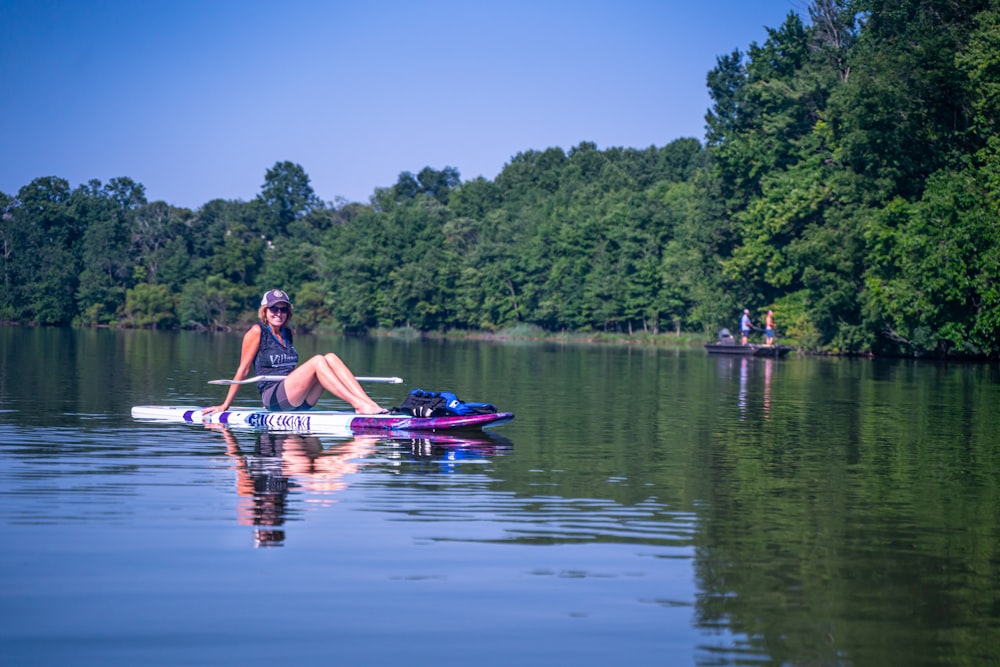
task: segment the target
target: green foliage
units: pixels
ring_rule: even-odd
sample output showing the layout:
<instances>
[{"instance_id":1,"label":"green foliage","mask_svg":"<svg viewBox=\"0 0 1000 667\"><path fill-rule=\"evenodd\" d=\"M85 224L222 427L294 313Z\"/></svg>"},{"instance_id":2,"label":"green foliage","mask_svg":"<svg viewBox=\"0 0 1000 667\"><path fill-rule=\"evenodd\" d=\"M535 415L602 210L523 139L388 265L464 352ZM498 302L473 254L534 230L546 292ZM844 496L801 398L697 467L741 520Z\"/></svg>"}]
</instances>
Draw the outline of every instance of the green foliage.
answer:
<instances>
[{"instance_id":1,"label":"green foliage","mask_svg":"<svg viewBox=\"0 0 1000 667\"><path fill-rule=\"evenodd\" d=\"M973 28L963 48L956 55L956 65L967 83L966 88L971 109L971 131L977 142L984 144L995 138L1000 119L1000 2L993 0L989 8L975 15L973 19Z\"/></svg>"},{"instance_id":2,"label":"green foliage","mask_svg":"<svg viewBox=\"0 0 1000 667\"><path fill-rule=\"evenodd\" d=\"M82 268L75 297L82 315L81 320L89 324L105 324L116 319L134 275L133 260L130 255L134 214L139 208L146 205L144 187L127 178L112 179L105 187L95 179L75 192L76 205L75 214L84 225L81 254Z\"/></svg>"},{"instance_id":3,"label":"green foliage","mask_svg":"<svg viewBox=\"0 0 1000 667\"><path fill-rule=\"evenodd\" d=\"M197 280L189 281L184 287L180 296L179 311L181 325L187 328L218 330L227 330L239 323L245 323L255 321L259 299L256 290L232 283L221 277L212 275L203 281Z\"/></svg>"},{"instance_id":4,"label":"green foliage","mask_svg":"<svg viewBox=\"0 0 1000 667\"><path fill-rule=\"evenodd\" d=\"M78 248L85 229L83 221L76 216L74 209L74 195L65 179L48 177L37 179L21 189L4 216L4 272L10 286L0 297L2 304L10 309L15 320L34 321L43 324L70 324L77 312L77 307L73 297L78 287L81 259Z\"/></svg>"},{"instance_id":5,"label":"green foliage","mask_svg":"<svg viewBox=\"0 0 1000 667\"><path fill-rule=\"evenodd\" d=\"M879 314L888 338L919 354L949 353L979 354L997 349L1000 308L997 286L1000 282L1000 215L997 208L995 192L985 188L986 180L981 170L968 170L958 173L940 172L931 178L921 200L912 205L897 199L877 224L872 225L873 244L881 250L883 260L868 273L870 309Z\"/></svg>"},{"instance_id":6,"label":"green foliage","mask_svg":"<svg viewBox=\"0 0 1000 667\"><path fill-rule=\"evenodd\" d=\"M153 285L146 283L140 283L126 292L125 315L132 326L154 329L175 327L177 321L174 304L174 298L167 286L161 284Z\"/></svg>"},{"instance_id":7,"label":"green foliage","mask_svg":"<svg viewBox=\"0 0 1000 667\"><path fill-rule=\"evenodd\" d=\"M277 162L272 168L266 171L265 180L257 200L263 210L260 219L259 229L270 239L285 235L293 222L306 216L312 212L323 208L322 202L315 194L310 184L310 180L301 166L289 161Z\"/></svg>"},{"instance_id":8,"label":"green foliage","mask_svg":"<svg viewBox=\"0 0 1000 667\"><path fill-rule=\"evenodd\" d=\"M302 166L286 160L268 169L259 195L249 202L214 199L193 212L145 200L142 186L125 178L71 188L62 178L38 178L13 196L0 194L0 318L53 324L98 323L227 329L253 320L261 292L278 286L294 295L299 328L335 327L350 331L538 331L636 337L685 330L712 337L720 327L734 328L744 306L759 314L774 309L782 332L805 349L846 353L1000 356L1000 140L996 132L1000 102L1000 2L996 0L813 0L806 9L809 22L792 12L760 42L721 56L706 77L712 104L706 116L705 144L687 137L661 147L600 149L593 143L521 151L492 181L479 177L462 184L456 167L402 172L392 186L376 188L368 205L320 202Z\"/></svg>"},{"instance_id":9,"label":"green foliage","mask_svg":"<svg viewBox=\"0 0 1000 667\"><path fill-rule=\"evenodd\" d=\"M410 172L401 172L396 184L392 187L377 190L373 199L378 210L389 210L396 206L405 205L411 202L421 195L430 196L442 204L448 204L451 193L460 183L460 173L455 167L446 167L440 172L429 167L425 167L416 176Z\"/></svg>"},{"instance_id":10,"label":"green foliage","mask_svg":"<svg viewBox=\"0 0 1000 667\"><path fill-rule=\"evenodd\" d=\"M135 210L131 217L131 243L130 252L136 266L142 268L143 279L151 284L163 283L177 293L186 281L194 276L199 265L204 263L204 259L198 257L194 251L191 225L192 213L185 209L179 209L162 202L152 202Z\"/></svg>"},{"instance_id":11,"label":"green foliage","mask_svg":"<svg viewBox=\"0 0 1000 667\"><path fill-rule=\"evenodd\" d=\"M918 198L926 179L936 171L954 164L956 159L970 149L967 132L973 123L967 77L959 65L958 54L964 50L977 16L989 3L984 1L869 0L860 4L866 9L867 20L852 51L850 77L833 97L829 116L836 128L840 144L839 155L844 162L885 190L886 199L899 194L909 199Z\"/></svg>"},{"instance_id":12,"label":"green foliage","mask_svg":"<svg viewBox=\"0 0 1000 667\"><path fill-rule=\"evenodd\" d=\"M291 296L295 304L294 327L298 330L311 331L324 326L335 329L336 325L331 308L327 302L326 291L319 282L303 282Z\"/></svg>"},{"instance_id":13,"label":"green foliage","mask_svg":"<svg viewBox=\"0 0 1000 667\"><path fill-rule=\"evenodd\" d=\"M819 350L821 346L821 340L819 331L810 316L810 293L806 290L801 290L797 292L787 294L765 309L774 311L776 333L776 337L781 344L787 344L790 339L803 349L810 350Z\"/></svg>"},{"instance_id":14,"label":"green foliage","mask_svg":"<svg viewBox=\"0 0 1000 667\"><path fill-rule=\"evenodd\" d=\"M514 325L504 328L498 332L498 337L512 339L542 339L546 334L545 330L535 325L519 323Z\"/></svg>"}]
</instances>

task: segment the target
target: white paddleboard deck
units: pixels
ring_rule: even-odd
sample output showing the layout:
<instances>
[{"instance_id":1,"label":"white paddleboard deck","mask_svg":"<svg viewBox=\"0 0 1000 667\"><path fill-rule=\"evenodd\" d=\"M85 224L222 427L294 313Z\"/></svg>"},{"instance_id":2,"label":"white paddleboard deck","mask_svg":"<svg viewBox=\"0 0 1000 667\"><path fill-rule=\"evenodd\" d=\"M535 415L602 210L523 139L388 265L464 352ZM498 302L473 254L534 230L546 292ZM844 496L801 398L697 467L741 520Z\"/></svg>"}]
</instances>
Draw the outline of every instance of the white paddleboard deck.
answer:
<instances>
[{"instance_id":1,"label":"white paddleboard deck","mask_svg":"<svg viewBox=\"0 0 1000 667\"><path fill-rule=\"evenodd\" d=\"M202 407L145 405L132 407L131 414L134 419L155 422L175 423L210 424L249 429L325 433L388 431L441 431L461 429L471 430L497 426L513 420L515 414L508 412L423 418L398 414L360 415L352 411L313 410L292 412L269 411L258 408L232 408L227 411L204 416Z\"/></svg>"}]
</instances>

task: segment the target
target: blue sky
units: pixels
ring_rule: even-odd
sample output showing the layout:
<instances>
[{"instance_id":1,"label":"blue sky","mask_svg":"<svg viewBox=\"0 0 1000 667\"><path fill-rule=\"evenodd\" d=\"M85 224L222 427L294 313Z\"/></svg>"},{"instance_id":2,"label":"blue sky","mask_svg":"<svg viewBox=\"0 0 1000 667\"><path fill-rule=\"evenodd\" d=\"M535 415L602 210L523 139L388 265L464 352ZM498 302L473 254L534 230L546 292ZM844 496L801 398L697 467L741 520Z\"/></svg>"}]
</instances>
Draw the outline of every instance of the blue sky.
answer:
<instances>
[{"instance_id":1,"label":"blue sky","mask_svg":"<svg viewBox=\"0 0 1000 667\"><path fill-rule=\"evenodd\" d=\"M266 169L285 159L302 165L320 198L367 202L375 188L394 184L400 172L454 166L465 181L480 176L492 180L518 152L594 142L600 148L662 146L679 137L704 138L704 115L710 104L704 80L719 56L767 39L765 27L778 28L789 11L806 14L803 0L576 0L480 1L436 0L277 1L231 0L0 0L0 191L11 195L41 175L64 177L73 188L90 180L126 176L145 185L148 199L194 208L216 198L250 200L260 191Z\"/></svg>"}]
</instances>

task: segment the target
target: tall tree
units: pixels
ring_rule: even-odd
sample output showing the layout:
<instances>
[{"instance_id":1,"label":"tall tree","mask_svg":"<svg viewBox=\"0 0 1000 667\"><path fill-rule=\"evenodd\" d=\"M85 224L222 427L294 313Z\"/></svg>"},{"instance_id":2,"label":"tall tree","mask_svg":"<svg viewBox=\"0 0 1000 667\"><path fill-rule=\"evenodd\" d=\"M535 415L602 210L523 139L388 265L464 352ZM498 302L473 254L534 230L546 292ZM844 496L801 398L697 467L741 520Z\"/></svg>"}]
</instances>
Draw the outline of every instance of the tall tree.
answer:
<instances>
[{"instance_id":1,"label":"tall tree","mask_svg":"<svg viewBox=\"0 0 1000 667\"><path fill-rule=\"evenodd\" d=\"M180 209L158 200L138 208L132 216L131 253L135 263L134 269L138 280L153 284L164 283L179 290L181 286L201 262L202 258L196 257L189 242L189 222L193 214L187 209Z\"/></svg>"},{"instance_id":2,"label":"tall tree","mask_svg":"<svg viewBox=\"0 0 1000 667\"><path fill-rule=\"evenodd\" d=\"M108 323L115 319L125 304L126 290L134 284L133 261L130 255L132 218L136 210L146 204L144 187L128 178L114 178L106 186L94 179L74 192L75 214L85 229L82 242L82 269L76 297L80 315L86 323Z\"/></svg>"},{"instance_id":3,"label":"tall tree","mask_svg":"<svg viewBox=\"0 0 1000 667\"><path fill-rule=\"evenodd\" d=\"M850 75L849 53L857 38L859 22L855 1L849 0L814 0L807 9L813 29L813 48L820 53L820 60L827 60L839 74L841 81L847 81Z\"/></svg>"},{"instance_id":4,"label":"tall tree","mask_svg":"<svg viewBox=\"0 0 1000 667\"><path fill-rule=\"evenodd\" d=\"M396 184L389 188L379 188L373 198L373 202L378 210L388 210L395 206L407 205L420 195L427 195L435 199L442 204L447 204L452 191L461 184L459 171L454 167L447 167L439 171L427 166L416 175L408 171L400 172Z\"/></svg>"},{"instance_id":5,"label":"tall tree","mask_svg":"<svg viewBox=\"0 0 1000 667\"><path fill-rule=\"evenodd\" d=\"M4 295L11 295L15 274L11 262L16 235L13 229L15 222L15 198L0 191L0 321L13 319L13 304Z\"/></svg>"},{"instance_id":6,"label":"tall tree","mask_svg":"<svg viewBox=\"0 0 1000 667\"><path fill-rule=\"evenodd\" d=\"M263 206L262 211L264 215L262 230L270 238L284 235L292 222L305 216L311 212L323 208L323 203L315 193L310 184L310 179L300 165L287 161L277 163L265 173L265 181L257 199Z\"/></svg>"},{"instance_id":7,"label":"tall tree","mask_svg":"<svg viewBox=\"0 0 1000 667\"><path fill-rule=\"evenodd\" d=\"M75 249L82 237L84 230L73 210L73 194L66 180L54 177L37 178L19 190L5 234L8 245L5 252L12 279L12 290L4 295L15 318L47 324L69 324L77 312L74 297L79 283L80 263Z\"/></svg>"},{"instance_id":8,"label":"tall tree","mask_svg":"<svg viewBox=\"0 0 1000 667\"><path fill-rule=\"evenodd\" d=\"M762 46L752 42L745 58L738 50L719 59L716 67L708 76L709 91L715 103L707 116L707 143L733 210L742 209L749 197L759 194L761 178L770 171L784 168L794 161L795 141L811 129L815 107L805 97L811 91L796 80L797 76L809 57L810 38L798 14L789 13L780 29L767 29L768 38Z\"/></svg>"},{"instance_id":9,"label":"tall tree","mask_svg":"<svg viewBox=\"0 0 1000 667\"><path fill-rule=\"evenodd\" d=\"M898 194L910 200L918 198L930 173L951 165L970 150L967 133L973 121L967 85L957 57L963 51L977 14L988 8L991 0L864 0L857 3L867 19L851 55L851 76L830 102L832 106L828 118L835 131L840 157L854 170L870 179L886 202Z\"/></svg>"}]
</instances>

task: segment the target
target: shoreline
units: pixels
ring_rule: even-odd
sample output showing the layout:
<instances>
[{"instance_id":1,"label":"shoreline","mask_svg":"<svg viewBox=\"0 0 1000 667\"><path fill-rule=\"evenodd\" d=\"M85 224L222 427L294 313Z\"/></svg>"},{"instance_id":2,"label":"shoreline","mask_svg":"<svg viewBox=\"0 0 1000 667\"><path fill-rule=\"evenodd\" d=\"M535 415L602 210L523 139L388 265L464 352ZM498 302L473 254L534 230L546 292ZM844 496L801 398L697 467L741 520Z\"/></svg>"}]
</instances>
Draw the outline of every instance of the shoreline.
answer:
<instances>
[{"instance_id":1,"label":"shoreline","mask_svg":"<svg viewBox=\"0 0 1000 667\"><path fill-rule=\"evenodd\" d=\"M635 346L662 349L689 349L701 347L716 341L699 334L670 332L656 333L567 332L551 333L531 325L517 325L500 331L471 331L465 330L424 332L409 327L377 328L362 333L346 332L341 329L320 326L309 330L302 329L300 335L334 335L421 340L547 343L564 345L623 346ZM781 344L792 347L791 354L795 356L833 357L849 359L902 359L951 363L971 363L996 364L997 360L988 357L887 355L879 356L871 353L851 354L834 351L806 350L796 346L793 338L781 339ZM65 328L86 329L137 330L158 330L153 328L106 325L70 326ZM244 325L235 323L229 327L214 329L170 329L177 331L196 331L204 333L230 333ZM0 327L34 327L49 326L33 322L0 321Z\"/></svg>"}]
</instances>

